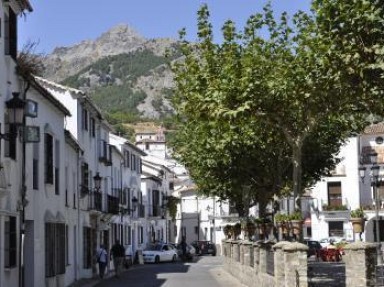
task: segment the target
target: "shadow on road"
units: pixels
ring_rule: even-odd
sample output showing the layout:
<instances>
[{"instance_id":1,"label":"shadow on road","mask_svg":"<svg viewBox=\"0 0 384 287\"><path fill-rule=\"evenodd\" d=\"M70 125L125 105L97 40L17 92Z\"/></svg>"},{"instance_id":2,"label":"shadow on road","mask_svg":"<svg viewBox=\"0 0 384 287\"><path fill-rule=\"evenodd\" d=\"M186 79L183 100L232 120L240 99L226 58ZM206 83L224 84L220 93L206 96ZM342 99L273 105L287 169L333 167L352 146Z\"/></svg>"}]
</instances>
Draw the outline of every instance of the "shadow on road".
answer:
<instances>
[{"instance_id":1,"label":"shadow on road","mask_svg":"<svg viewBox=\"0 0 384 287\"><path fill-rule=\"evenodd\" d=\"M197 257L192 260L194 261L187 262L183 262L179 261L175 262L166 262L155 264L134 265L130 268L122 273L119 278L113 277L106 279L102 280L93 286L98 287L117 287L126 286L131 284L136 287L159 287L163 285L166 279L158 278L158 275L164 273L184 273L188 272L189 268L189 264L195 263L199 260Z\"/></svg>"}]
</instances>

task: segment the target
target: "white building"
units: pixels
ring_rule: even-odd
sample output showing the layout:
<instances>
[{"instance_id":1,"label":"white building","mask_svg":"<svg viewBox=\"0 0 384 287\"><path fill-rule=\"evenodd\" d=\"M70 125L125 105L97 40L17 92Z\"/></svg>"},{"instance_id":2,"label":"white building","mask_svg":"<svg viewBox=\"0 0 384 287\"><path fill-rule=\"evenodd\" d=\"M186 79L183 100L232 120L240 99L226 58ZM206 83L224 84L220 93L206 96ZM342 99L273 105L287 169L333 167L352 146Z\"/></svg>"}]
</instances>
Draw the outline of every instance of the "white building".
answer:
<instances>
[{"instance_id":1,"label":"white building","mask_svg":"<svg viewBox=\"0 0 384 287\"><path fill-rule=\"evenodd\" d=\"M350 211L362 207L366 216L365 231L360 238L369 242L375 242L374 232L375 228L374 223L376 208L375 196L370 177L372 164L369 160L368 154L374 151L378 154L377 164L382 168L384 163L384 147L383 143L384 129L383 123L368 126L361 135L350 138L342 148L338 156L342 160L333 172L331 177L325 177L315 185L311 191L311 195L313 199L311 203L311 233L309 237L318 240L332 236L338 236L346 238L348 240L355 240L357 235L353 234L352 225L350 222ZM384 239L384 222L381 218L384 214L384 192L383 183L379 182L377 189L379 198L378 212L380 217L380 236L382 242ZM364 180L359 176L359 167L365 167L366 169ZM381 169L379 179L382 179L383 173Z\"/></svg>"}]
</instances>

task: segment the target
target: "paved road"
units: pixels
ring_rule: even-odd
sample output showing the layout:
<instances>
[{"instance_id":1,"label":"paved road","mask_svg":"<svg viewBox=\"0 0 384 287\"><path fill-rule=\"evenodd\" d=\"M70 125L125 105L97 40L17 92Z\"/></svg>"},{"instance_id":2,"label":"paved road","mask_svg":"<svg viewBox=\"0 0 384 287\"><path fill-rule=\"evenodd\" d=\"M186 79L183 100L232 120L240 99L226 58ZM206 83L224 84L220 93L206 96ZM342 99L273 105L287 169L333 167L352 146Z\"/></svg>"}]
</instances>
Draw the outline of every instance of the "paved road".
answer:
<instances>
[{"instance_id":1,"label":"paved road","mask_svg":"<svg viewBox=\"0 0 384 287\"><path fill-rule=\"evenodd\" d=\"M236 279L223 270L222 266L223 262L223 258L219 256L214 257L210 256L201 256L196 258L193 262L184 263L180 262L171 263L149 264L135 266L122 274L119 278L112 277L108 279L104 279L94 286L99 287L120 287L124 286L147 287L228 287L245 287L236 280Z\"/></svg>"}]
</instances>

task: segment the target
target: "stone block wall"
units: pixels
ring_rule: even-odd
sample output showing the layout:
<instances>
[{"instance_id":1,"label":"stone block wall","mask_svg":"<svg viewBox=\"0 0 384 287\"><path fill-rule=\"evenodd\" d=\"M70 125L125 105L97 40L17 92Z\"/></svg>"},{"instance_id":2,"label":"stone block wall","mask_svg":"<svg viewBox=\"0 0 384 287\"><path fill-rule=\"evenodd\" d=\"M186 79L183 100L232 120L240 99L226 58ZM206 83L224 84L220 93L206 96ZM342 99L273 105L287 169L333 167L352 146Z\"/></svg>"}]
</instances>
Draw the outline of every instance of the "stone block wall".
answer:
<instances>
[{"instance_id":1,"label":"stone block wall","mask_svg":"<svg viewBox=\"0 0 384 287\"><path fill-rule=\"evenodd\" d=\"M235 241L227 240L222 243L225 256L224 267L229 273L245 285L251 287L279 287L283 286L287 287L294 286L307 287L307 255L306 257L307 246L299 243L283 242L276 243L272 242L264 242ZM274 251L272 260L267 256L271 256L270 249ZM273 266L268 266L272 262Z\"/></svg>"}]
</instances>

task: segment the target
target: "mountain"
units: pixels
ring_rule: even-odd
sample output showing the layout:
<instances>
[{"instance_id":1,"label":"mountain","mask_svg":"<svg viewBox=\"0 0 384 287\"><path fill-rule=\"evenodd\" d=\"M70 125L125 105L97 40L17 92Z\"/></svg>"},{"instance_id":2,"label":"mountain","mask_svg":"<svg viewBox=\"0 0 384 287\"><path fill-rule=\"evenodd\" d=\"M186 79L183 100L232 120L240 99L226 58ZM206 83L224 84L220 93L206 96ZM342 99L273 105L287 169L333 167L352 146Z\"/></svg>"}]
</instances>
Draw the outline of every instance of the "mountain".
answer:
<instances>
[{"instance_id":1,"label":"mountain","mask_svg":"<svg viewBox=\"0 0 384 287\"><path fill-rule=\"evenodd\" d=\"M172 108L169 101L172 94L173 78L168 63L180 57L179 46L177 40L160 38L156 39L147 39L140 35L127 25L117 25L94 40L85 40L71 47L59 47L54 49L52 53L46 56L44 63L46 68L45 77L51 80L76 88L86 90L95 102L112 121L119 121L130 122L141 118L160 119L172 114ZM165 56L166 52L169 56Z\"/></svg>"}]
</instances>

